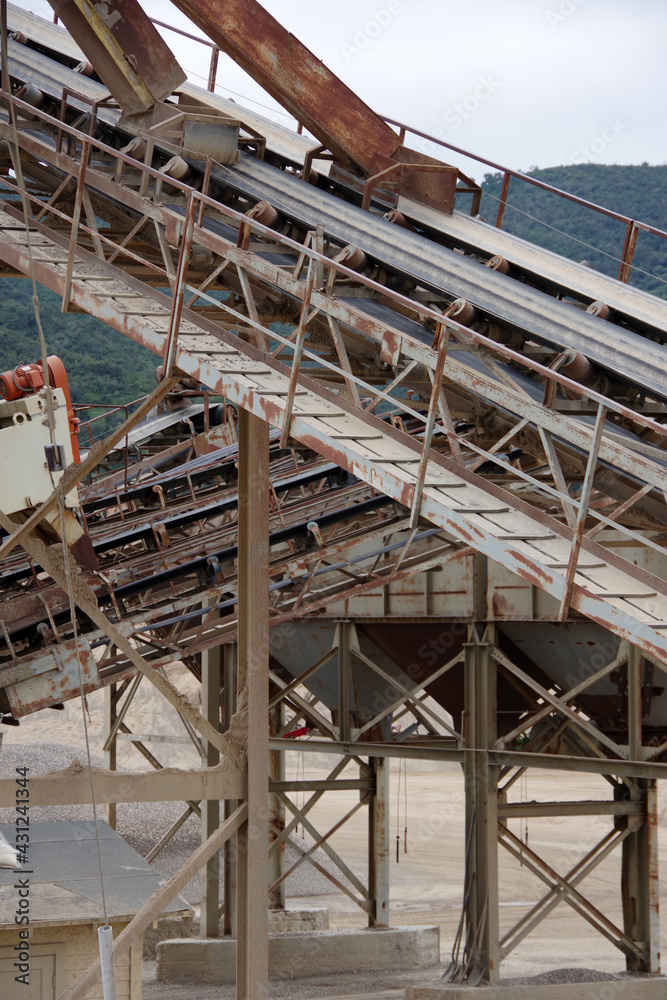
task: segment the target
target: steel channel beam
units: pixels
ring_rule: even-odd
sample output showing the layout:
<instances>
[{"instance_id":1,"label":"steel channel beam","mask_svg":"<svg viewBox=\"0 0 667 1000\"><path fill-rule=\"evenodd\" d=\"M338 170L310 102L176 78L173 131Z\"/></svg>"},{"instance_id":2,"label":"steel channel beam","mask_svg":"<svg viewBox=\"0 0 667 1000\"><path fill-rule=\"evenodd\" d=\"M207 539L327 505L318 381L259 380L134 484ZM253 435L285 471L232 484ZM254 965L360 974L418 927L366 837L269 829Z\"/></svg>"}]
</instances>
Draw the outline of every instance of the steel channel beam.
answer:
<instances>
[{"instance_id":1,"label":"steel channel beam","mask_svg":"<svg viewBox=\"0 0 667 1000\"><path fill-rule=\"evenodd\" d=\"M633 778L667 778L667 765L648 762L634 762L604 758L582 757L533 753L492 751L488 752L490 763L494 766L523 768L532 767L542 770L569 771ZM450 747L380 743L345 743L310 738L306 741L297 740L282 740L277 748L292 752L322 752L341 756L386 757L420 760L429 760L464 763L467 750ZM273 748L278 741L271 739L269 744Z\"/></svg>"}]
</instances>

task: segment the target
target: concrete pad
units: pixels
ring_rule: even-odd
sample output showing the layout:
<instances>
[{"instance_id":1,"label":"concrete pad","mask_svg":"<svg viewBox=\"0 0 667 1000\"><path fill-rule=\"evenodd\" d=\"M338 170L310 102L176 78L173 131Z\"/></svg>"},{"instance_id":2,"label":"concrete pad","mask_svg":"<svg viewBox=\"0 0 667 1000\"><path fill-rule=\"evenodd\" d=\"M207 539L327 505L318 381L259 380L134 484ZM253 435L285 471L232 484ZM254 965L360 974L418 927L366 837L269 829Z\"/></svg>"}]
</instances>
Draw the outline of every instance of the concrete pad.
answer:
<instances>
[{"instance_id":1,"label":"concrete pad","mask_svg":"<svg viewBox=\"0 0 667 1000\"><path fill-rule=\"evenodd\" d=\"M198 925L198 918L193 914L187 918L169 917L160 918L157 922L157 926L150 925L143 933L143 958L147 960L156 960L157 946L162 941L170 939L181 939L188 938L197 933Z\"/></svg>"},{"instance_id":2,"label":"concrete pad","mask_svg":"<svg viewBox=\"0 0 667 1000\"><path fill-rule=\"evenodd\" d=\"M163 941L173 939L198 938L200 933L199 912L184 918L159 918L156 927L150 926L143 934L143 959L155 960L157 956L157 945ZM329 929L329 911L325 908L301 908L269 912L269 928L271 933L296 933L310 931L323 931ZM223 934L222 923L220 934Z\"/></svg>"},{"instance_id":3,"label":"concrete pad","mask_svg":"<svg viewBox=\"0 0 667 1000\"><path fill-rule=\"evenodd\" d=\"M269 912L269 932L277 934L289 934L313 931L324 931L329 930L329 911L325 908L311 908L289 909L283 910L273 910Z\"/></svg>"},{"instance_id":4,"label":"concrete pad","mask_svg":"<svg viewBox=\"0 0 667 1000\"><path fill-rule=\"evenodd\" d=\"M419 926L380 930L352 930L315 932L269 936L269 965L271 978L293 979L346 973L417 969L439 964L439 928ZM196 939L162 941L157 948L157 981L172 981L227 984L235 982L236 942L232 939L204 940Z\"/></svg>"},{"instance_id":5,"label":"concrete pad","mask_svg":"<svg viewBox=\"0 0 667 1000\"><path fill-rule=\"evenodd\" d=\"M667 979L660 977L648 979L633 979L601 981L582 983L545 984L528 986L520 985L476 988L455 986L427 987L407 987L404 1000L483 1000L488 997L497 1000L667 1000Z\"/></svg>"}]
</instances>

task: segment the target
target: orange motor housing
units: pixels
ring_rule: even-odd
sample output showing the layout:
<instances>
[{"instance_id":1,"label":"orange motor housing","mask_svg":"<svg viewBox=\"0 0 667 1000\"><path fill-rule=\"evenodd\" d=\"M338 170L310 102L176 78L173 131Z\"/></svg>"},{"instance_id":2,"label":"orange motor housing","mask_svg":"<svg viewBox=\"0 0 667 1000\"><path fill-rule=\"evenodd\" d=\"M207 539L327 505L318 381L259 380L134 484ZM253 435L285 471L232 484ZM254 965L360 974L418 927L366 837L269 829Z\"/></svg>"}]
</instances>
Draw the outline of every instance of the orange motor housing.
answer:
<instances>
[{"instance_id":1,"label":"orange motor housing","mask_svg":"<svg viewBox=\"0 0 667 1000\"><path fill-rule=\"evenodd\" d=\"M14 370L0 374L0 396L9 402L38 392L45 384L43 366L40 362L17 366ZM65 396L74 462L80 464L80 454L78 444L79 420L74 414L65 367L58 356L48 356L47 361L49 376L49 385L54 388L59 388L63 390Z\"/></svg>"}]
</instances>

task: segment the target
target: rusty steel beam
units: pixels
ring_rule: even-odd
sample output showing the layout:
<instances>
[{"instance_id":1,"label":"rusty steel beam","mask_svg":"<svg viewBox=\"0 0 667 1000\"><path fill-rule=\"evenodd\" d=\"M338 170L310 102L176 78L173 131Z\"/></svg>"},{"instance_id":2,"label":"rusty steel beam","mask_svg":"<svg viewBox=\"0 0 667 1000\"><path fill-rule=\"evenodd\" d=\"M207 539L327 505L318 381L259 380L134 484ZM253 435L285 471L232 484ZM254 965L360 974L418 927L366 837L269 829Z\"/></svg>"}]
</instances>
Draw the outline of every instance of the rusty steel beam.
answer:
<instances>
[{"instance_id":1,"label":"rusty steel beam","mask_svg":"<svg viewBox=\"0 0 667 1000\"><path fill-rule=\"evenodd\" d=\"M136 0L106 0L100 3L93 0L49 0L50 4L126 114L137 114L147 111L158 101L167 97L188 78L173 54Z\"/></svg>"},{"instance_id":2,"label":"rusty steel beam","mask_svg":"<svg viewBox=\"0 0 667 1000\"><path fill-rule=\"evenodd\" d=\"M359 168L366 176L375 172L376 154L392 158L402 143L394 131L292 34L255 0L227 0L223 5L217 0L175 0L175 5L276 100L283 106L347 167Z\"/></svg>"}]
</instances>

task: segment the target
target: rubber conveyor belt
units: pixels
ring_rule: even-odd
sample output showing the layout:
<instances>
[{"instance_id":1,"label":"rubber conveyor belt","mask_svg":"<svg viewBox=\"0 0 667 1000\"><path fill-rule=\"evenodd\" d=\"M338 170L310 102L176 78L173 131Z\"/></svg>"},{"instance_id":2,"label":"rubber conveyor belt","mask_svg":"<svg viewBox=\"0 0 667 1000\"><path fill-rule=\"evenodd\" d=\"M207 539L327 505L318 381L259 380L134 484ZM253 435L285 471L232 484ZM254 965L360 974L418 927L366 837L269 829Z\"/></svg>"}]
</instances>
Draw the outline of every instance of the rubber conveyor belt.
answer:
<instances>
[{"instance_id":1,"label":"rubber conveyor belt","mask_svg":"<svg viewBox=\"0 0 667 1000\"><path fill-rule=\"evenodd\" d=\"M427 463L421 513L430 522L560 600L565 592L566 572L572 544L572 532L554 519L544 515L520 499L441 457L432 456ZM289 429L292 437L408 508L413 507L420 455L418 442L302 374L297 383ZM655 657L667 659L667 593L664 582L593 542L585 541L579 560L571 606ZM290 381L289 369L222 329L217 337L207 332L207 323L185 308L175 363L179 370L280 428L285 424ZM93 314L161 356L170 319L159 309L154 292L129 277L121 270L80 248L75 253L71 289L71 305ZM31 241L36 279L62 296L66 288L68 251L66 235L50 233L39 226ZM0 213L0 258L23 273L30 273L31 265L17 213ZM133 298L135 304L129 313L118 306L118 285L127 285L122 299Z\"/></svg>"},{"instance_id":2,"label":"rubber conveyor belt","mask_svg":"<svg viewBox=\"0 0 667 1000\"><path fill-rule=\"evenodd\" d=\"M486 315L541 342L579 351L611 375L623 378L642 390L667 401L667 347L582 311L539 290L484 267L480 263L385 221L380 216L365 211L256 158L243 154L235 167L215 166L213 176L242 195L268 201L289 218L311 230L323 223L330 238L359 247L382 266L437 292L466 299ZM102 85L27 47L10 42L12 74L30 79L55 97L68 85L99 100L106 92ZM641 324L667 336L667 303L623 285L623 313L632 318L631 302L636 302ZM112 127L118 112L106 112L101 114ZM537 249L551 263L562 259ZM439 215L440 225L446 230L448 216ZM648 313L644 299L651 301Z\"/></svg>"},{"instance_id":3,"label":"rubber conveyor belt","mask_svg":"<svg viewBox=\"0 0 667 1000\"><path fill-rule=\"evenodd\" d=\"M661 399L667 399L667 348L576 308L536 289L490 270L475 260L458 254L388 222L379 216L342 201L264 162L242 155L237 167L216 167L213 176L241 193L269 202L278 210L311 229L322 223L330 237L359 247L371 258L392 271L435 291L466 299L485 315L522 332L531 339L581 352L613 376L624 378Z\"/></svg>"}]
</instances>

